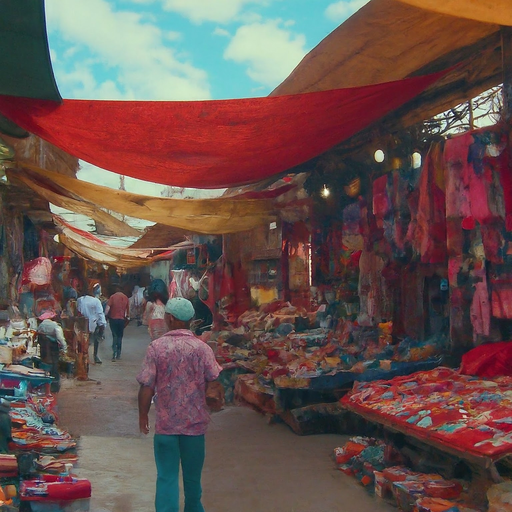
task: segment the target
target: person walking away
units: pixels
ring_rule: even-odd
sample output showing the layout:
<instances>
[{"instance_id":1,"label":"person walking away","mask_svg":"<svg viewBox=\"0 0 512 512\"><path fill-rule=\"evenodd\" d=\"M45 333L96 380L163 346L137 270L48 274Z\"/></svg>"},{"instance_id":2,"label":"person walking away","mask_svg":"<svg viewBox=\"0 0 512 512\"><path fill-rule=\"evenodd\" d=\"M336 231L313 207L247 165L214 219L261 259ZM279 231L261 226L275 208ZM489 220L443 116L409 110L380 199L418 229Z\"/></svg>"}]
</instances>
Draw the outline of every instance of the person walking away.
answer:
<instances>
[{"instance_id":1,"label":"person walking away","mask_svg":"<svg viewBox=\"0 0 512 512\"><path fill-rule=\"evenodd\" d=\"M130 304L129 308L130 310L130 317L136 319L137 326L141 326L143 322L142 321L142 317L144 309L145 303L144 296L144 292L145 288L135 285L133 289L132 294L129 300Z\"/></svg>"},{"instance_id":2,"label":"person walking away","mask_svg":"<svg viewBox=\"0 0 512 512\"><path fill-rule=\"evenodd\" d=\"M50 375L55 378L51 384L51 392L58 392L60 389L59 356L65 356L67 352L67 344L65 340L63 329L57 322L53 320L56 316L55 310L46 310L38 317L41 322L38 327L37 331L38 337L38 341L40 348L42 362L50 366Z\"/></svg>"},{"instance_id":3,"label":"person walking away","mask_svg":"<svg viewBox=\"0 0 512 512\"><path fill-rule=\"evenodd\" d=\"M116 285L116 292L108 299L105 311L106 316L108 317L113 339L112 348L113 351L112 362L119 360L121 356L122 342L125 326L130 319L129 314L129 298L122 292L120 287Z\"/></svg>"},{"instance_id":4,"label":"person walking away","mask_svg":"<svg viewBox=\"0 0 512 512\"><path fill-rule=\"evenodd\" d=\"M106 322L105 316L102 305L99 299L90 295L83 295L77 299L77 309L79 313L88 319L88 327L90 338L93 342L94 350L94 364L101 364L102 362L98 355L99 342L103 339Z\"/></svg>"},{"instance_id":5,"label":"person walking away","mask_svg":"<svg viewBox=\"0 0 512 512\"><path fill-rule=\"evenodd\" d=\"M205 433L210 419L206 403L207 384L216 380L221 370L210 347L194 336L189 327L194 314L192 303L185 298L177 297L168 301L165 307L165 318L169 331L163 336L151 342L147 350L141 370L137 377L140 387L138 397L140 431L147 435L150 429L148 416L153 395L157 393L156 408L156 421L154 441L154 452L157 474L155 505L156 512L179 512L179 469L181 461L186 512L205 512L201 502L202 491L201 476L205 455Z\"/></svg>"},{"instance_id":6,"label":"person walking away","mask_svg":"<svg viewBox=\"0 0 512 512\"><path fill-rule=\"evenodd\" d=\"M169 298L167 287L164 281L160 279L156 279L150 284L148 295L148 300L145 311L145 321L148 326L148 330L151 340L154 340L164 335L168 330L165 319L165 306Z\"/></svg>"}]
</instances>

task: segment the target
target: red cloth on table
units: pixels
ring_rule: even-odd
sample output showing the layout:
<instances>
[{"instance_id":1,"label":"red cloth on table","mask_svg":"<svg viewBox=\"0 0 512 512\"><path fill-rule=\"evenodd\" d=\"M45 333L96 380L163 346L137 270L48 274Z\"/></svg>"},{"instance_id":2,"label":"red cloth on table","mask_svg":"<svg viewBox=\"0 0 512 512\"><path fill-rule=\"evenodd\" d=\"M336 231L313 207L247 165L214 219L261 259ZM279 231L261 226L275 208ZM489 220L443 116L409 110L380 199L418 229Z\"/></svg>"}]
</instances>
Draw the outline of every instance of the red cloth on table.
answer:
<instances>
[{"instance_id":1,"label":"red cloth on table","mask_svg":"<svg viewBox=\"0 0 512 512\"><path fill-rule=\"evenodd\" d=\"M463 356L460 370L462 374L479 376L480 377L512 376L512 342L500 342L481 345L470 351Z\"/></svg>"}]
</instances>

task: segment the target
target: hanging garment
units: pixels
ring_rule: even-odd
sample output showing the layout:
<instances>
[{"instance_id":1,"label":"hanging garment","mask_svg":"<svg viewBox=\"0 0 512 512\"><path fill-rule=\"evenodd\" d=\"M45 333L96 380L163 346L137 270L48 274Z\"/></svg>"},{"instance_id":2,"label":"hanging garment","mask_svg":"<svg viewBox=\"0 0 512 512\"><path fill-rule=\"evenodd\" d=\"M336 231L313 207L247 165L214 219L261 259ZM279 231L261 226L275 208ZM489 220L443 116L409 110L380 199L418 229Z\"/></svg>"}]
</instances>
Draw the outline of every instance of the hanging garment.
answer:
<instances>
[{"instance_id":1,"label":"hanging garment","mask_svg":"<svg viewBox=\"0 0 512 512\"><path fill-rule=\"evenodd\" d=\"M492 316L501 319L512 319L512 281L503 279L504 280L494 280L491 282L492 292L491 296L492 306Z\"/></svg>"},{"instance_id":2,"label":"hanging garment","mask_svg":"<svg viewBox=\"0 0 512 512\"><path fill-rule=\"evenodd\" d=\"M446 172L446 214L448 218L454 217L461 218L466 218L471 216L470 202L469 197L469 185L465 177L465 170L467 159L467 149L468 139L462 136L446 140L444 151L444 156Z\"/></svg>"},{"instance_id":3,"label":"hanging garment","mask_svg":"<svg viewBox=\"0 0 512 512\"><path fill-rule=\"evenodd\" d=\"M491 307L489 301L489 297L486 281L475 283L475 291L470 309L470 316L473 329L473 341L477 341L477 336L481 335L485 336L489 336L490 330Z\"/></svg>"},{"instance_id":4,"label":"hanging garment","mask_svg":"<svg viewBox=\"0 0 512 512\"><path fill-rule=\"evenodd\" d=\"M416 229L413 235L413 247L420 253L422 263L444 263L447 257L446 242L446 209L445 196L443 188L444 184L441 180L439 169L442 169L442 148L441 144L433 143L426 157L420 178L418 212L416 218Z\"/></svg>"}]
</instances>

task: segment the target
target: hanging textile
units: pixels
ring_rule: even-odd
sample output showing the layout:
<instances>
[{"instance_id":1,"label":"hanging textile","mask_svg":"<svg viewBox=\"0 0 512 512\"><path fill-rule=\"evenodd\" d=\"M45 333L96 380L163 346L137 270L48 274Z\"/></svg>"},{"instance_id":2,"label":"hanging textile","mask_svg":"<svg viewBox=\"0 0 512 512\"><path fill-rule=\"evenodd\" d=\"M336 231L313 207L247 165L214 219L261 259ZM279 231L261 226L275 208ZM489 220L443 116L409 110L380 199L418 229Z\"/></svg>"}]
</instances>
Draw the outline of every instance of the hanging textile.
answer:
<instances>
[{"instance_id":1,"label":"hanging textile","mask_svg":"<svg viewBox=\"0 0 512 512\"><path fill-rule=\"evenodd\" d=\"M76 213L88 216L99 223L111 232L112 236L125 237L140 237L142 233L121 220L100 209L97 205L73 199L57 193L49 189L33 180L31 180L21 172L12 170L7 170L7 174L11 182L18 180L27 185L39 195L56 206L67 209Z\"/></svg>"},{"instance_id":2,"label":"hanging textile","mask_svg":"<svg viewBox=\"0 0 512 512\"><path fill-rule=\"evenodd\" d=\"M21 126L74 156L105 169L143 180L182 187L217 188L256 182L290 169L326 151L415 97L448 72L443 72L375 85L294 95L218 101L104 101L64 100L62 104L50 101L0 96L0 112Z\"/></svg>"},{"instance_id":3,"label":"hanging textile","mask_svg":"<svg viewBox=\"0 0 512 512\"><path fill-rule=\"evenodd\" d=\"M145 196L89 183L56 173L25 164L26 169L9 169L8 175L17 178L52 203L88 215L94 209L103 208L136 218L143 219L197 233L210 234L222 234L246 231L276 219L272 214L272 201L265 199L244 199L226 198L204 199L179 199Z\"/></svg>"},{"instance_id":4,"label":"hanging textile","mask_svg":"<svg viewBox=\"0 0 512 512\"><path fill-rule=\"evenodd\" d=\"M447 257L446 206L444 176L444 170L442 146L438 143L433 143L425 159L419 182L419 192L418 209L412 223L413 227L408 234L413 247L420 254L422 263L442 263L446 261Z\"/></svg>"},{"instance_id":5,"label":"hanging textile","mask_svg":"<svg viewBox=\"0 0 512 512\"><path fill-rule=\"evenodd\" d=\"M153 260L149 256L153 250L149 249L135 249L115 247L110 245L88 232L79 229L65 222L60 216L53 215L54 222L59 231L60 242L62 243L72 251L86 259L113 266L124 270L130 268L145 266L150 264Z\"/></svg>"}]
</instances>

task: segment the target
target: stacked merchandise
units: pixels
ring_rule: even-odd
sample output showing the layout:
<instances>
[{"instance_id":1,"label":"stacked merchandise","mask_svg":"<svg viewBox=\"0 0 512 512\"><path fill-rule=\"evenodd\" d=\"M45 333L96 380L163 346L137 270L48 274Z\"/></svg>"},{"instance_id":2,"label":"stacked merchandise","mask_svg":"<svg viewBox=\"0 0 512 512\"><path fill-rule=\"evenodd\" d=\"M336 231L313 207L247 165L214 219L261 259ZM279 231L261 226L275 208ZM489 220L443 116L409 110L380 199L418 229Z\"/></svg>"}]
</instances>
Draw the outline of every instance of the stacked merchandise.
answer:
<instances>
[{"instance_id":1,"label":"stacked merchandise","mask_svg":"<svg viewBox=\"0 0 512 512\"><path fill-rule=\"evenodd\" d=\"M36 512L88 512L91 493L90 481L72 476L71 471L77 460L75 440L65 431L57 426L58 420L55 409L55 397L47 392L49 378L37 371L26 368L17 371L15 366L11 372L6 368L0 372L0 388L4 396L0 403L0 452L4 452L0 457L0 510L18 510Z\"/></svg>"},{"instance_id":2,"label":"stacked merchandise","mask_svg":"<svg viewBox=\"0 0 512 512\"><path fill-rule=\"evenodd\" d=\"M390 322L372 328L358 326L354 321L339 322L336 330L321 328L298 329L299 319L305 320L304 313L288 305L271 313L264 310L244 313L239 320L239 325L235 330L208 333L208 343L214 347L218 362L224 367L223 378L227 402L234 395L258 407L258 401L266 403L264 412L288 410L287 400L288 390L299 390L324 392L343 388L357 380L372 380L406 374L419 370L433 368L439 365L446 341L442 336L422 343L407 338L396 344L392 343ZM310 405L305 398L299 405ZM269 405L274 396L276 400L276 405ZM239 375L245 371L252 375Z\"/></svg>"},{"instance_id":3,"label":"stacked merchandise","mask_svg":"<svg viewBox=\"0 0 512 512\"><path fill-rule=\"evenodd\" d=\"M467 504L468 500L465 491L468 483L454 480L447 480L438 474L427 474L415 472L404 466L394 466L390 460L390 450L385 444L372 438L356 437L350 439L345 445L334 450L334 457L338 468L346 474L353 476L369 490L374 490L376 496L394 502L401 512L479 512L475 507Z\"/></svg>"},{"instance_id":4,"label":"stacked merchandise","mask_svg":"<svg viewBox=\"0 0 512 512\"><path fill-rule=\"evenodd\" d=\"M466 375L451 369L441 367L430 371L417 373L403 377L397 377L388 381L356 382L352 392L341 399L342 404L349 409L379 423L392 423L395 429L424 440L455 449L462 453L466 453L495 460L512 452L512 377L504 376L484 379Z\"/></svg>"}]
</instances>

